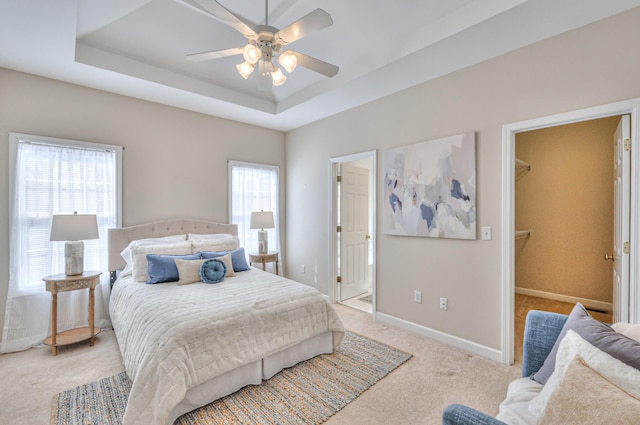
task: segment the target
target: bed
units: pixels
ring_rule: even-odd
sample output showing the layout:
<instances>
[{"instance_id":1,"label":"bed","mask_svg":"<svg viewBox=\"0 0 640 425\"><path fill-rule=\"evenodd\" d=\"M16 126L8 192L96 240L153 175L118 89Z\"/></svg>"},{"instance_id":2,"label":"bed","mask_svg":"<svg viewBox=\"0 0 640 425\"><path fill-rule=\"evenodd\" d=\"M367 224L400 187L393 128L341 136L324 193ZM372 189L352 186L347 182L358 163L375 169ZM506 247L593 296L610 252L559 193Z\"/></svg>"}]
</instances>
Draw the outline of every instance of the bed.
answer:
<instances>
[{"instance_id":1,"label":"bed","mask_svg":"<svg viewBox=\"0 0 640 425\"><path fill-rule=\"evenodd\" d=\"M237 237L237 226L201 220L184 219L160 221L146 224L109 230L109 268L112 273L113 285L109 308L114 329L126 371L133 383L123 420L124 425L151 424L171 424L181 415L234 392L247 385L258 385L284 368L324 353L331 353L340 344L345 330L335 311L323 295L313 288L251 267L215 284L199 282L183 285L183 279L156 284L146 284L135 275L142 270L140 259L157 250L160 254L190 247L191 253L174 251L177 255L200 255L203 247L214 246L229 247L220 242L206 242L208 237L227 241ZM196 262L190 257L183 262L175 260L175 264L192 267ZM236 254L240 250L219 249Z\"/></svg>"}]
</instances>

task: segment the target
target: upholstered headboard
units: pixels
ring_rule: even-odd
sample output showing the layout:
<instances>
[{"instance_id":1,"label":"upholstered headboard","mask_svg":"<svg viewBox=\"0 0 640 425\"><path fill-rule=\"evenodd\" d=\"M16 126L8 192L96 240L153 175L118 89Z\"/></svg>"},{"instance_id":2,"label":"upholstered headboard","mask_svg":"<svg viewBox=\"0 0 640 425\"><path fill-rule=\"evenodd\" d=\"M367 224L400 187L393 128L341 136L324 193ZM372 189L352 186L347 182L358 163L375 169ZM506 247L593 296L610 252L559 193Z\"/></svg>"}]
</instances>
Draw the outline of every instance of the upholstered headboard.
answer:
<instances>
[{"instance_id":1,"label":"upholstered headboard","mask_svg":"<svg viewBox=\"0 0 640 425\"><path fill-rule=\"evenodd\" d=\"M237 236L237 225L220 223L210 221L195 219L170 219L126 227L108 229L108 265L110 271L121 270L126 266L125 262L120 253L128 246L131 241L140 239L162 237L171 235L192 233L205 234L225 233Z\"/></svg>"}]
</instances>

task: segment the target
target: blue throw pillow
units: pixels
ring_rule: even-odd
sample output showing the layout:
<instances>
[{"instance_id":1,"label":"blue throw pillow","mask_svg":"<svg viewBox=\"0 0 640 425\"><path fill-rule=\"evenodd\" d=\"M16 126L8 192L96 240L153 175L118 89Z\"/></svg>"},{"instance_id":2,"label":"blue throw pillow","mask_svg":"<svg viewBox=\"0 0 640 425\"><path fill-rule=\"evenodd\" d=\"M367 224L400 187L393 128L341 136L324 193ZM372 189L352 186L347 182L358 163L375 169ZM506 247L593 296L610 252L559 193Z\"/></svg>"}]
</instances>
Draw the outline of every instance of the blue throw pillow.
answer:
<instances>
[{"instance_id":1,"label":"blue throw pillow","mask_svg":"<svg viewBox=\"0 0 640 425\"><path fill-rule=\"evenodd\" d=\"M200 268L200 277L202 282L207 283L218 283L223 281L227 271L227 268L223 261L214 258L212 259L206 259L202 264Z\"/></svg>"},{"instance_id":2,"label":"blue throw pillow","mask_svg":"<svg viewBox=\"0 0 640 425\"><path fill-rule=\"evenodd\" d=\"M250 270L246 257L244 248L240 248L235 250L230 251L218 252L200 252L201 258L206 259L217 258L225 255L230 253L233 266L234 272L237 272Z\"/></svg>"},{"instance_id":3,"label":"blue throw pillow","mask_svg":"<svg viewBox=\"0 0 640 425\"><path fill-rule=\"evenodd\" d=\"M176 281L179 281L179 275L177 267L175 263L175 259L192 260L202 259L199 254L175 255L169 255L147 254L149 280L145 283L149 284L153 284Z\"/></svg>"}]
</instances>

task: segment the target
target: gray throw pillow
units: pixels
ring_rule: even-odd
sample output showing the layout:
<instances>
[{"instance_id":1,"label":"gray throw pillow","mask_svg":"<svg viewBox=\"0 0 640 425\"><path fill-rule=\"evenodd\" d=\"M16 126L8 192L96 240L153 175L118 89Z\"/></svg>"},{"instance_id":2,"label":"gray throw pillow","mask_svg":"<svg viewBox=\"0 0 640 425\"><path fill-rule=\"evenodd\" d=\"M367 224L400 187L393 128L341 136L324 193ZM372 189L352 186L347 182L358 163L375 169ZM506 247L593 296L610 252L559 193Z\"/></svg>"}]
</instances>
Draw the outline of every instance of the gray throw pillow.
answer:
<instances>
[{"instance_id":1,"label":"gray throw pillow","mask_svg":"<svg viewBox=\"0 0 640 425\"><path fill-rule=\"evenodd\" d=\"M530 377L544 386L554 370L556 361L556 355L560 342L570 328L572 329L588 342L599 349L607 353L613 357L635 368L640 370L640 343L637 342L615 331L608 326L592 318L581 303L577 303L570 314L557 339L551 351L540 370Z\"/></svg>"}]
</instances>

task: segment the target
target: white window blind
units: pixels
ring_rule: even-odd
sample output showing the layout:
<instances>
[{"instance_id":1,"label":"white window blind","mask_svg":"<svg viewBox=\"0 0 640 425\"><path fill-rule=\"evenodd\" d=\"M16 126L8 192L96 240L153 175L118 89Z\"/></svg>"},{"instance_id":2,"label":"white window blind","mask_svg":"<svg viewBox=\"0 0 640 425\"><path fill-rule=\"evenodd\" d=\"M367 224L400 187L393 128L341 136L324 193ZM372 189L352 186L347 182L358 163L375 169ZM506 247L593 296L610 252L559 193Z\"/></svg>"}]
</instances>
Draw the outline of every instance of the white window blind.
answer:
<instances>
[{"instance_id":1,"label":"white window blind","mask_svg":"<svg viewBox=\"0 0 640 425\"><path fill-rule=\"evenodd\" d=\"M12 155L12 185L9 287L3 334L2 352L21 350L40 343L50 332L50 294L45 291L43 276L64 272L64 242L49 242L52 214L97 214L100 239L85 241L84 269L102 271L101 284L96 290L96 306L95 315L96 327L110 326L108 314L109 285L107 258L107 229L119 226L120 208L120 171L121 147L39 137L12 133L10 137ZM58 301L58 329L63 330L79 326L86 326L88 298L88 291L73 291L60 294Z\"/></svg>"},{"instance_id":2,"label":"white window blind","mask_svg":"<svg viewBox=\"0 0 640 425\"><path fill-rule=\"evenodd\" d=\"M274 217L275 229L267 229L269 250L280 252L279 191L279 167L267 165L234 161L229 161L230 201L230 222L238 225L238 234L241 244L248 253L258 251L257 231L250 229L250 222L251 212L258 211L273 211ZM281 271L285 267L280 267Z\"/></svg>"}]
</instances>

